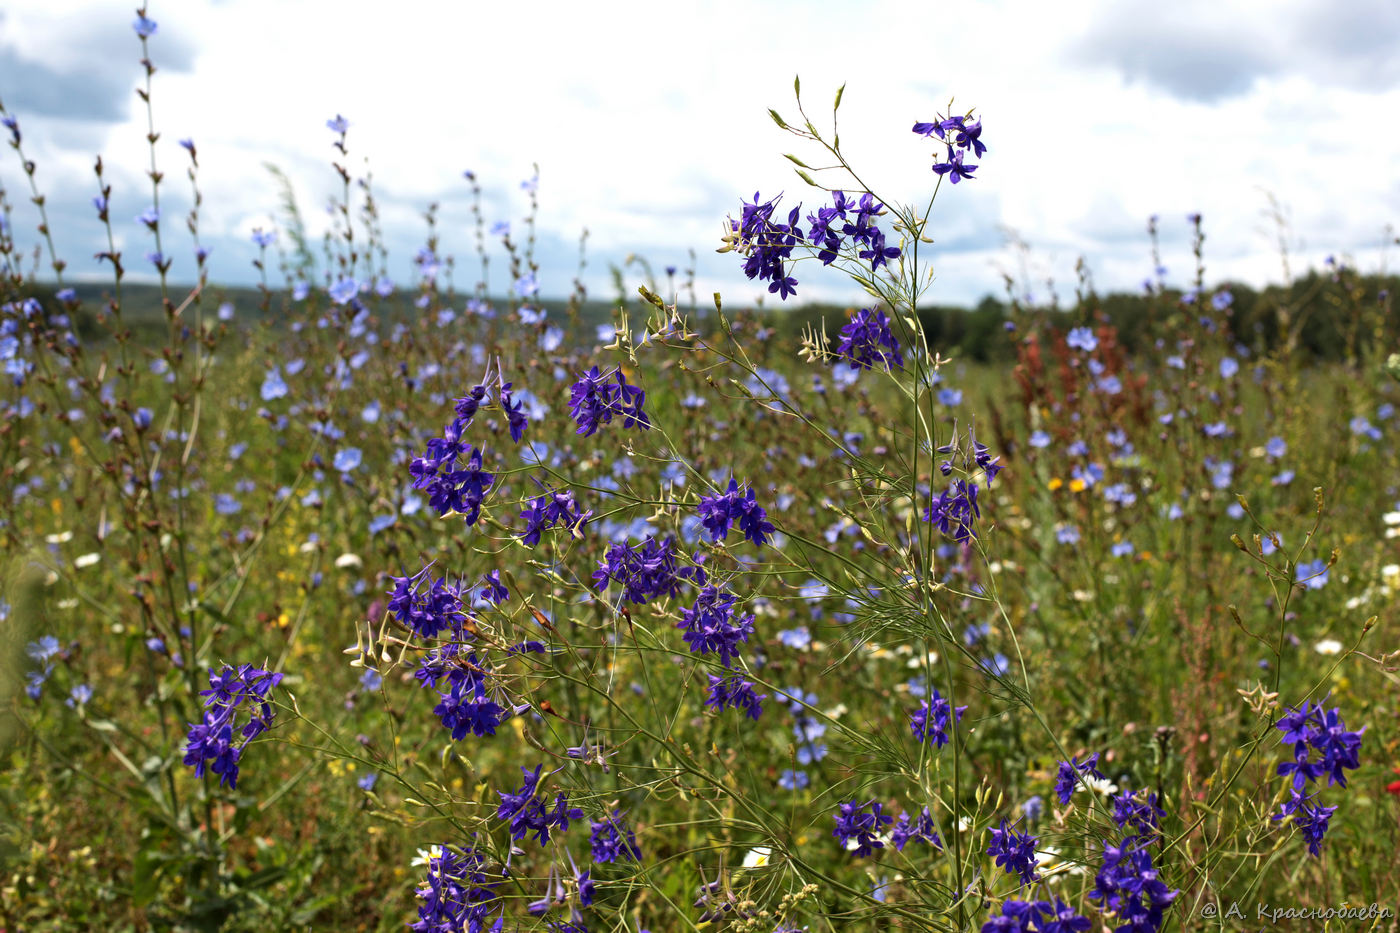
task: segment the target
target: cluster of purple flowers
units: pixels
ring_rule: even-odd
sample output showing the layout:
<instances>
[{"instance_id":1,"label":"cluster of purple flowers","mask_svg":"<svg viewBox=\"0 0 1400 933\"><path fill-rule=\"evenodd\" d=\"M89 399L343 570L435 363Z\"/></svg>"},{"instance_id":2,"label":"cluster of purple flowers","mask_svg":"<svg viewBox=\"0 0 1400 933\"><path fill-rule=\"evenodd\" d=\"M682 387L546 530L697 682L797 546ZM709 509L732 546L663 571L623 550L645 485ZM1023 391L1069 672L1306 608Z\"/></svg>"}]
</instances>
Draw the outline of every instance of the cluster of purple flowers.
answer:
<instances>
[{"instance_id":1,"label":"cluster of purple flowers","mask_svg":"<svg viewBox=\"0 0 1400 933\"><path fill-rule=\"evenodd\" d=\"M574 533L580 533L593 511L580 512L572 491L562 491L552 491L535 498L521 514L526 523L526 527L519 537L527 545L533 547L539 543L542 532L557 525L562 525Z\"/></svg>"},{"instance_id":2,"label":"cluster of purple flowers","mask_svg":"<svg viewBox=\"0 0 1400 933\"><path fill-rule=\"evenodd\" d=\"M439 578L420 592L420 586L429 570L425 568L413 577L390 577L395 585L390 594L388 610L404 627L420 637L432 639L447 631L449 642L425 653L415 674L421 687L438 689L440 701L433 710L456 741L470 733L478 737L491 736L510 711L491 697L489 679L490 669L485 659L465 644L474 638L466 626L467 615L462 600L463 588ZM445 691L438 687L444 677L448 681Z\"/></svg>"},{"instance_id":3,"label":"cluster of purple flowers","mask_svg":"<svg viewBox=\"0 0 1400 933\"><path fill-rule=\"evenodd\" d=\"M498 819L509 820L512 839L520 842L532 831L540 844L545 844L549 841L551 829L564 834L572 821L581 820L584 816L582 809L570 807L565 794L557 792L552 811L537 793L542 765L537 765L533 772L522 767L524 782L518 792L497 791L501 801L496 814Z\"/></svg>"},{"instance_id":4,"label":"cluster of purple flowers","mask_svg":"<svg viewBox=\"0 0 1400 933\"><path fill-rule=\"evenodd\" d=\"M467 445L461 438L466 425L460 418L444 428L443 437L430 439L424 456L413 460L410 466L414 488L427 491L429 504L441 517L453 512L464 514L468 524L473 524L479 519L482 504L495 476L483 470L483 453L475 447ZM457 465L460 457L463 465Z\"/></svg>"},{"instance_id":5,"label":"cluster of purple flowers","mask_svg":"<svg viewBox=\"0 0 1400 933\"><path fill-rule=\"evenodd\" d=\"M210 689L202 692L205 709L201 723L190 723L184 764L195 768L195 775L203 777L208 762L213 773L220 775L220 783L232 789L236 788L242 751L250 741L271 727L274 711L268 697L270 690L282 680L283 675L256 668L248 664L235 668L226 664L218 673L210 672ZM235 733L239 710L246 703L251 711L248 721Z\"/></svg>"},{"instance_id":6,"label":"cluster of purple flowers","mask_svg":"<svg viewBox=\"0 0 1400 933\"><path fill-rule=\"evenodd\" d=\"M687 579L702 587L707 577L701 566L678 567L673 539L669 537L659 541L649 535L639 546L621 542L611 545L592 577L598 589L603 590L612 582L622 587L624 600L641 605L661 596L678 596L680 581Z\"/></svg>"},{"instance_id":7,"label":"cluster of purple flowers","mask_svg":"<svg viewBox=\"0 0 1400 933\"><path fill-rule=\"evenodd\" d=\"M975 524L980 517L980 507L978 503L979 485L973 479L957 478L937 497L932 499L923 516L924 520L937 525L942 532L953 536L956 541L962 543L976 536ZM1000 457L992 457L988 447L976 441L974 434L968 431L968 447L963 453L963 469L970 473L980 469L984 474L988 488L1004 466L999 463ZM952 473L954 466L951 458L960 450L956 439L937 448L937 452L948 457L939 465L940 472L946 476Z\"/></svg>"},{"instance_id":8,"label":"cluster of purple flowers","mask_svg":"<svg viewBox=\"0 0 1400 933\"><path fill-rule=\"evenodd\" d=\"M709 584L700 590L693 607L682 610L682 621L676 626L684 630L684 639L694 654L718 653L721 665L729 667L739 654L741 644L746 644L754 629L754 614L734 616L735 596Z\"/></svg>"},{"instance_id":9,"label":"cluster of purple flowers","mask_svg":"<svg viewBox=\"0 0 1400 933\"><path fill-rule=\"evenodd\" d=\"M915 134L931 138L935 136L946 143L947 151L947 162L934 164L933 171L940 176L949 175L952 183L957 184L962 178L971 178L977 168L977 164L964 164L964 157L969 150L979 159L987 150L980 138L982 130L980 119L969 123L967 116L953 116L945 119L940 116L935 122L917 122L912 129Z\"/></svg>"},{"instance_id":10,"label":"cluster of purple flowers","mask_svg":"<svg viewBox=\"0 0 1400 933\"><path fill-rule=\"evenodd\" d=\"M1358 768L1362 730L1348 731L1337 707L1325 711L1322 700L1311 706L1305 701L1300 708L1289 708L1275 726L1284 733L1283 742L1292 744L1292 760L1280 763L1276 770L1280 776L1291 777L1290 797L1272 819L1280 821L1291 817L1307 843L1310 854L1317 857L1331 817L1337 808L1321 806L1313 802L1317 794L1309 796L1305 790L1311 782L1326 774L1328 785L1346 786L1345 770Z\"/></svg>"},{"instance_id":11,"label":"cluster of purple flowers","mask_svg":"<svg viewBox=\"0 0 1400 933\"><path fill-rule=\"evenodd\" d=\"M940 838L934 827L933 821L928 808L924 807L919 815L912 820L908 813L903 813L891 832L891 840L896 850L902 852L910 840L922 841L933 848L941 850L943 846Z\"/></svg>"},{"instance_id":12,"label":"cluster of purple flowers","mask_svg":"<svg viewBox=\"0 0 1400 933\"><path fill-rule=\"evenodd\" d=\"M1119 923L1114 929L1136 933L1152 933L1162 926L1165 908L1170 905L1180 891L1172 890L1159 878L1150 852L1146 845L1135 837L1129 837L1116 846L1104 841L1104 862L1096 874L1095 887L1087 896L1102 903L1104 911L1112 914Z\"/></svg>"},{"instance_id":13,"label":"cluster of purple flowers","mask_svg":"<svg viewBox=\"0 0 1400 933\"><path fill-rule=\"evenodd\" d=\"M911 715L910 725L914 738L921 743L933 742L940 750L949 740L948 727L951 720L960 721L968 706L953 707L950 701L942 696L938 690L934 688L930 699L923 700L920 705Z\"/></svg>"},{"instance_id":14,"label":"cluster of purple flowers","mask_svg":"<svg viewBox=\"0 0 1400 933\"><path fill-rule=\"evenodd\" d=\"M610 423L615 415L621 416L624 428L650 429L650 421L644 410L645 392L639 387L628 384L621 368L605 376L595 367L580 376L571 388L569 405L571 413L578 426L577 434L590 437L602 425Z\"/></svg>"},{"instance_id":15,"label":"cluster of purple flowers","mask_svg":"<svg viewBox=\"0 0 1400 933\"><path fill-rule=\"evenodd\" d=\"M711 535L714 543L726 539L732 524L737 524L747 539L757 545L762 546L770 539L775 530L773 525L767 521L767 510L757 504L755 491L751 488L745 494L735 480L731 478L726 492L718 495L701 497L698 509L702 524Z\"/></svg>"},{"instance_id":16,"label":"cluster of purple flowers","mask_svg":"<svg viewBox=\"0 0 1400 933\"><path fill-rule=\"evenodd\" d=\"M1146 842L1150 842L1160 838L1160 820L1166 814L1158 804L1158 794L1150 792L1125 790L1112 798L1113 808L1113 819L1118 827L1129 830L1134 836Z\"/></svg>"},{"instance_id":17,"label":"cluster of purple flowers","mask_svg":"<svg viewBox=\"0 0 1400 933\"><path fill-rule=\"evenodd\" d=\"M1045 900L1033 901L1010 900L1002 903L1000 915L994 914L981 928L981 933L1083 933L1093 927L1091 921L1077 913L1057 897L1053 903Z\"/></svg>"},{"instance_id":18,"label":"cluster of purple flowers","mask_svg":"<svg viewBox=\"0 0 1400 933\"><path fill-rule=\"evenodd\" d=\"M857 310L842 328L836 351L839 358L848 361L851 370L870 369L877 367L903 368L904 360L899 344L892 332L888 315L882 310L872 308Z\"/></svg>"},{"instance_id":19,"label":"cluster of purple flowers","mask_svg":"<svg viewBox=\"0 0 1400 933\"><path fill-rule=\"evenodd\" d=\"M872 800L862 804L853 800L840 805L835 828L832 834L844 847L849 848L851 842L855 841L854 856L861 857L869 855L876 849L884 848L884 844L877 836L882 827L893 822L893 818L883 812L883 804ZM867 806L871 812L866 812Z\"/></svg>"},{"instance_id":20,"label":"cluster of purple flowers","mask_svg":"<svg viewBox=\"0 0 1400 933\"><path fill-rule=\"evenodd\" d=\"M737 672L730 672L723 677L709 675L709 690L706 705L721 710L728 708L744 710L749 717L756 721L760 718L762 711L761 701L766 698L767 694L757 694L754 689L754 684L744 678Z\"/></svg>"},{"instance_id":21,"label":"cluster of purple flowers","mask_svg":"<svg viewBox=\"0 0 1400 933\"><path fill-rule=\"evenodd\" d=\"M787 273L794 247L804 245L812 247L824 265L830 265L849 244L859 260L869 263L872 273L901 255L900 248L886 245L886 236L875 221L885 208L867 192L857 202L840 190L832 192L833 203L807 216L810 227L805 234L799 224L801 204L789 210L785 224L773 220L781 194L765 203L757 191L752 203L744 202L739 221L729 220L729 239L745 257L743 268L747 278L770 282L768 290L784 299L794 294L798 281Z\"/></svg>"},{"instance_id":22,"label":"cluster of purple flowers","mask_svg":"<svg viewBox=\"0 0 1400 933\"><path fill-rule=\"evenodd\" d=\"M1061 805L1067 805L1082 775L1091 775L1103 781L1104 775L1096 768L1100 756L1096 753L1087 757L1085 762L1080 763L1074 755L1070 761L1060 761L1054 792Z\"/></svg>"},{"instance_id":23,"label":"cluster of purple flowers","mask_svg":"<svg viewBox=\"0 0 1400 933\"><path fill-rule=\"evenodd\" d=\"M459 855L445 845L440 847L441 854L429 858L426 880L416 892L423 902L418 908L418 920L407 927L416 933L446 933L450 931L475 931L500 930L503 916L498 915L493 924L491 915L499 904L498 889L505 879L503 875L489 875L486 871L487 857L473 846Z\"/></svg>"},{"instance_id":24,"label":"cluster of purple flowers","mask_svg":"<svg viewBox=\"0 0 1400 933\"><path fill-rule=\"evenodd\" d=\"M616 812L600 821L590 821L591 831L590 844L593 863L609 863L620 859L640 861L641 853L636 843L635 833L627 826L620 812Z\"/></svg>"},{"instance_id":25,"label":"cluster of purple flowers","mask_svg":"<svg viewBox=\"0 0 1400 933\"><path fill-rule=\"evenodd\" d=\"M989 830L992 840L985 853L994 856L995 863L1011 874L1018 874L1022 885L1027 885L1039 880L1040 876L1035 872L1036 860L1035 852L1037 841L1036 837L1028 833L1018 833L1003 819L999 828Z\"/></svg>"}]
</instances>

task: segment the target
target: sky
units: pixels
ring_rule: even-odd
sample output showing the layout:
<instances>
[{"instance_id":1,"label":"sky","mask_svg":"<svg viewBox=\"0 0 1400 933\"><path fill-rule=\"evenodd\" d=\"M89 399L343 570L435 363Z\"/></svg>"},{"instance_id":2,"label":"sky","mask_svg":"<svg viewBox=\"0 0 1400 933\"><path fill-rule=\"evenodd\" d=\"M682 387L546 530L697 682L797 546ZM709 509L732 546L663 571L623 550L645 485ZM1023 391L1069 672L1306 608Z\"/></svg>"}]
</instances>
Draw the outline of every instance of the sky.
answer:
<instances>
[{"instance_id":1,"label":"sky","mask_svg":"<svg viewBox=\"0 0 1400 933\"><path fill-rule=\"evenodd\" d=\"M457 256L459 286L471 287L474 237L466 169L482 183L486 218L520 229L528 203L520 184L539 166L539 284L547 299L567 295L577 268L580 234L588 229L586 282L592 297L613 297L608 267L642 255L657 269L698 256L697 292L748 305L765 289L745 279L734 254L716 255L724 218L757 192L809 210L827 196L798 179L784 153L824 165L812 143L786 135L767 116L770 106L794 122L793 76L800 74L806 115L827 128L835 89L846 84L839 117L843 152L886 201L925 204L933 189L935 146L910 131L914 122L976 108L988 149L973 180L942 188L931 213L933 302L970 305L1016 278L1018 293L1073 295L1076 263L1082 256L1099 290L1137 290L1153 274L1146 220L1159 215L1166 284L1185 288L1193 274L1187 214L1204 215L1208 280L1265 284L1283 277L1270 197L1284 210L1294 272L1343 256L1367 272L1395 265L1382 246L1400 215L1400 5L1391 0L1240 0L851 3L373 3L287 0L168 0L151 3L155 145L172 278L193 280L192 246L182 222L190 202L183 138L199 148L200 230L215 283L254 283L252 229L276 226L279 194L266 162L287 173L316 240L339 188L328 118L346 116L352 174L372 173L395 281L413 282L412 256L425 239L424 209L438 202L442 252ZM135 219L151 202L145 106L133 91L143 79L131 0L17 0L0 9L0 101L18 119L69 275L102 281L110 274L91 257L106 244L92 205L94 156L101 154L113 190L112 213L132 277L149 276L150 236ZM32 246L37 219L16 154L0 151L0 171L20 244ZM862 295L833 269L801 264L797 299L859 302ZM825 184L851 188L849 179L827 174Z\"/></svg>"}]
</instances>

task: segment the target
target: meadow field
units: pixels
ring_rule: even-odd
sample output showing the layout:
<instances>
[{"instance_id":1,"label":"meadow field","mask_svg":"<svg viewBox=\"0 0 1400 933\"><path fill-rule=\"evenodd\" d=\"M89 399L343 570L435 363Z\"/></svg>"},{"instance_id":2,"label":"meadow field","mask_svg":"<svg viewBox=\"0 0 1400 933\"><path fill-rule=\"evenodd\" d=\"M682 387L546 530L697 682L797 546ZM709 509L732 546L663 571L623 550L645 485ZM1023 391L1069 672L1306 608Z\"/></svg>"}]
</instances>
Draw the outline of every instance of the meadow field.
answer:
<instances>
[{"instance_id":1,"label":"meadow field","mask_svg":"<svg viewBox=\"0 0 1400 933\"><path fill-rule=\"evenodd\" d=\"M793 158L809 188L736 202L721 248L770 296L762 305L696 293L694 268L617 268L617 296L541 296L541 270L531 214L511 229L438 230L430 217L411 281L392 281L371 185L349 170L355 135L337 114L323 130L343 191L324 241L312 242L293 210L278 229L257 231L262 288L229 291L208 280L197 215L137 217L149 254L106 252L109 282L76 281L50 239L41 172L25 157L24 113L1 112L13 151L0 172L0 453L0 930L841 931L1396 930L1400 898L1400 716L1395 612L1400 603L1400 363L1393 274L1337 260L1259 293L1212 277L1201 217L1173 219L1193 229L1195 268L1176 281L1151 276L1141 295L1099 295L1085 276L1072 296L1034 302L1021 281L975 312L940 307L925 224L956 201L983 149L978 114L943 114L913 131L947 147L922 204L902 207L867 189L801 89L802 120L779 106L774 124L845 172L839 185ZM861 307L803 307L804 282L850 276L871 295ZM152 168L152 194L199 177L194 142L183 165ZM99 162L93 217L108 230L134 223L111 215ZM168 276L173 253L194 257L197 281ZM1144 269L1154 268L1157 219L1144 221ZM135 25L144 53L156 26L142 14Z\"/></svg>"}]
</instances>

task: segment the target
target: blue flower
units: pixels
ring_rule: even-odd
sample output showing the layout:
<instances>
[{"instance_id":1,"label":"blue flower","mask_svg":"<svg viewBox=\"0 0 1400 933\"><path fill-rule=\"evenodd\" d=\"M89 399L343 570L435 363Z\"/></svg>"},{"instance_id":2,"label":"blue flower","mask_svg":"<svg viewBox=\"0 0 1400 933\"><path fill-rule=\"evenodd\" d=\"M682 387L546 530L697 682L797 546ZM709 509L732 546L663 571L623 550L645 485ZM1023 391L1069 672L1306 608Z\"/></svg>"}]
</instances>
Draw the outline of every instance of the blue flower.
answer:
<instances>
[{"instance_id":1,"label":"blue flower","mask_svg":"<svg viewBox=\"0 0 1400 933\"><path fill-rule=\"evenodd\" d=\"M349 473L355 471L362 463L362 451L355 447L339 449L333 457L333 465L336 470L342 473Z\"/></svg>"},{"instance_id":2,"label":"blue flower","mask_svg":"<svg viewBox=\"0 0 1400 933\"><path fill-rule=\"evenodd\" d=\"M132 26L137 35L142 39L146 39L156 34L158 30L158 26L157 22L146 17L143 11L138 11L138 18L133 22Z\"/></svg>"},{"instance_id":3,"label":"blue flower","mask_svg":"<svg viewBox=\"0 0 1400 933\"><path fill-rule=\"evenodd\" d=\"M1097 338L1089 327L1077 327L1070 330L1066 339L1067 346L1087 352L1093 352L1097 347Z\"/></svg>"}]
</instances>

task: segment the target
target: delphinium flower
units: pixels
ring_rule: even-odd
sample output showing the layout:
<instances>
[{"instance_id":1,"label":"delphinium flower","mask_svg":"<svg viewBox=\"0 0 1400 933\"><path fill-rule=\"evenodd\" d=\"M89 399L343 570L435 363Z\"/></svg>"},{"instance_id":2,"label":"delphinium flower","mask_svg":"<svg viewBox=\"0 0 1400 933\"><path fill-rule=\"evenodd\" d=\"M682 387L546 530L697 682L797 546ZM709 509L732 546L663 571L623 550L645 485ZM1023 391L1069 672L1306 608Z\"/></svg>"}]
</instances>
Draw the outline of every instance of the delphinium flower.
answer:
<instances>
[{"instance_id":1,"label":"delphinium flower","mask_svg":"<svg viewBox=\"0 0 1400 933\"><path fill-rule=\"evenodd\" d=\"M1143 841L1151 841L1160 837L1160 819L1166 815L1158 804L1158 794L1142 791L1124 790L1112 798L1113 808L1113 819L1117 825Z\"/></svg>"},{"instance_id":2,"label":"delphinium flower","mask_svg":"<svg viewBox=\"0 0 1400 933\"><path fill-rule=\"evenodd\" d=\"M689 578L696 586L703 586L707 577L702 567L696 566L678 568L672 537L659 541L650 536L638 546L621 542L611 545L592 577L597 588L603 590L611 583L616 583L623 588L623 599L634 604L645 604L655 598L678 595L681 581Z\"/></svg>"},{"instance_id":3,"label":"delphinium flower","mask_svg":"<svg viewBox=\"0 0 1400 933\"><path fill-rule=\"evenodd\" d=\"M560 524L579 534L593 511L581 512L571 490L561 491L551 491L534 499L521 514L526 523L525 531L519 536L525 544L532 547L538 544L542 532Z\"/></svg>"},{"instance_id":4,"label":"delphinium flower","mask_svg":"<svg viewBox=\"0 0 1400 933\"><path fill-rule=\"evenodd\" d=\"M1003 819L999 828L989 830L992 840L986 851L988 855L994 856L995 863L1011 874L1019 875L1022 886L1038 881L1040 877L1035 871L1036 859L1035 852L1037 839L1029 833L1018 833Z\"/></svg>"},{"instance_id":5,"label":"delphinium flower","mask_svg":"<svg viewBox=\"0 0 1400 933\"><path fill-rule=\"evenodd\" d=\"M418 920L407 927L416 933L446 933L460 931L480 932L500 929L501 917L492 922L491 915L499 905L497 889L504 881L504 877L486 874L487 857L473 846L459 855L447 846L433 847L438 854L430 856L427 863L427 878L416 892L422 903L418 909Z\"/></svg>"},{"instance_id":6,"label":"delphinium flower","mask_svg":"<svg viewBox=\"0 0 1400 933\"><path fill-rule=\"evenodd\" d=\"M521 768L525 781L517 792L496 791L501 800L496 815L498 819L510 821L511 836L516 841L522 840L533 831L541 845L548 842L551 829L561 833L566 832L570 822L582 819L584 815L581 809L569 807L566 796L562 793L556 794L552 811L537 794L542 766L537 765L533 771Z\"/></svg>"},{"instance_id":7,"label":"delphinium flower","mask_svg":"<svg viewBox=\"0 0 1400 933\"><path fill-rule=\"evenodd\" d=\"M1279 821L1292 818L1307 842L1310 854L1319 856L1321 842L1335 807L1323 807L1312 802L1317 794L1309 796L1305 791L1310 783L1326 774L1328 785L1346 786L1345 770L1358 769L1362 730L1348 731L1337 707L1326 711L1322 701L1312 705L1305 701L1300 708L1288 708L1275 727L1284 733L1282 741L1292 746L1292 760L1280 763L1276 770L1280 776L1292 778L1289 797L1272 820Z\"/></svg>"},{"instance_id":8,"label":"delphinium flower","mask_svg":"<svg viewBox=\"0 0 1400 933\"><path fill-rule=\"evenodd\" d=\"M274 673L245 664L237 668L226 665L217 673L210 671L210 689L202 692L205 709L201 723L190 723L184 763L195 768L195 776L203 776L208 762L213 761L210 770L221 777L221 784L236 789L242 751L250 741L271 727L275 711L267 699L269 691L282 680L282 673ZM248 721L235 733L239 710L246 703L250 709Z\"/></svg>"},{"instance_id":9,"label":"delphinium flower","mask_svg":"<svg viewBox=\"0 0 1400 933\"><path fill-rule=\"evenodd\" d=\"M726 538L732 525L736 523L747 539L760 546L766 543L775 531L774 526L766 520L767 510L757 504L755 491L751 488L745 494L735 480L731 478L727 491L719 495L702 497L698 507L698 511L703 525L711 534L713 541L718 542Z\"/></svg>"},{"instance_id":10,"label":"delphinium flower","mask_svg":"<svg viewBox=\"0 0 1400 933\"><path fill-rule=\"evenodd\" d=\"M942 748L950 740L947 729L951 718L959 722L968 706L963 706L954 708L949 700L941 696L940 692L934 687L931 697L923 701L911 716L910 723L911 730L915 739L921 743L933 742L937 748Z\"/></svg>"},{"instance_id":11,"label":"delphinium flower","mask_svg":"<svg viewBox=\"0 0 1400 933\"><path fill-rule=\"evenodd\" d=\"M1009 900L1001 904L1001 914L994 914L981 928L981 933L1082 933L1092 928L1092 922L1081 916L1057 897L1054 902Z\"/></svg>"},{"instance_id":12,"label":"delphinium flower","mask_svg":"<svg viewBox=\"0 0 1400 933\"><path fill-rule=\"evenodd\" d=\"M851 370L870 369L878 367L903 368L904 361L899 344L890 327L890 319L884 311L872 308L858 310L841 330L836 352L839 358L848 362Z\"/></svg>"},{"instance_id":13,"label":"delphinium flower","mask_svg":"<svg viewBox=\"0 0 1400 933\"><path fill-rule=\"evenodd\" d=\"M947 489L930 502L923 515L924 520L932 524L936 524L943 533L952 535L957 542L964 542L976 536L975 524L981 514L978 499L979 485L975 482L959 478L953 480Z\"/></svg>"},{"instance_id":14,"label":"delphinium flower","mask_svg":"<svg viewBox=\"0 0 1400 933\"><path fill-rule=\"evenodd\" d=\"M782 300L795 293L797 280L787 274L786 262L790 259L793 248L804 242L804 236L798 225L801 204L790 211L786 224L773 222L773 214L782 195L763 203L757 191L753 203L744 202L739 221L728 221L730 234L728 238L745 258L743 269L747 278L770 282L768 292L778 294Z\"/></svg>"},{"instance_id":15,"label":"delphinium flower","mask_svg":"<svg viewBox=\"0 0 1400 933\"><path fill-rule=\"evenodd\" d=\"M445 578L437 579L420 593L419 586L431 569L426 567L411 577L389 577L394 584L387 607L389 612L403 625L414 633L424 638L434 638L446 628L459 633L465 616L461 596L461 588L448 583Z\"/></svg>"},{"instance_id":16,"label":"delphinium flower","mask_svg":"<svg viewBox=\"0 0 1400 933\"><path fill-rule=\"evenodd\" d=\"M981 157L987 149L981 141L982 126L980 119L969 123L967 116L954 116L943 118L931 122L916 122L911 131L926 138L936 136L946 143L948 162L936 163L932 170L940 176L951 172L951 181L955 184L962 178L970 178L978 166L971 164L964 165L964 157L969 150L977 157Z\"/></svg>"},{"instance_id":17,"label":"delphinium flower","mask_svg":"<svg viewBox=\"0 0 1400 933\"><path fill-rule=\"evenodd\" d=\"M906 844L911 840L919 840L936 849L943 849L942 842L934 827L933 821L928 808L924 807L919 816L911 820L908 813L902 814L891 833L891 840L896 850L902 852Z\"/></svg>"},{"instance_id":18,"label":"delphinium flower","mask_svg":"<svg viewBox=\"0 0 1400 933\"><path fill-rule=\"evenodd\" d=\"M634 831L626 824L620 811L615 812L600 821L590 821L591 831L590 844L593 863L608 863L621 860L641 861L641 852L637 845Z\"/></svg>"},{"instance_id":19,"label":"delphinium flower","mask_svg":"<svg viewBox=\"0 0 1400 933\"><path fill-rule=\"evenodd\" d=\"M684 638L693 653L704 654L716 652L722 665L729 668L738 656L740 644L746 644L754 629L754 614L741 615L735 618L733 608L736 597L713 586L705 586L700 591L693 606L682 610L682 621L676 625L685 631Z\"/></svg>"},{"instance_id":20,"label":"delphinium flower","mask_svg":"<svg viewBox=\"0 0 1400 933\"><path fill-rule=\"evenodd\" d=\"M513 441L517 443L521 441L528 422L523 410L524 401L514 401L512 394L512 383L504 383L500 390L500 403L502 410L507 416L509 430Z\"/></svg>"},{"instance_id":21,"label":"delphinium flower","mask_svg":"<svg viewBox=\"0 0 1400 933\"><path fill-rule=\"evenodd\" d=\"M883 804L872 800L862 804L853 800L840 805L832 835L846 848L851 850L856 857L868 856L876 849L884 848L884 843L877 836L883 827L893 822L893 818L883 812ZM871 812L865 812L868 806Z\"/></svg>"},{"instance_id":22,"label":"delphinium flower","mask_svg":"<svg viewBox=\"0 0 1400 933\"><path fill-rule=\"evenodd\" d=\"M756 721L760 718L762 711L761 701L766 698L766 694L755 694L754 684L735 672L731 672L724 677L710 676L709 692L705 705L721 710L728 708L744 710L747 716Z\"/></svg>"},{"instance_id":23,"label":"delphinium flower","mask_svg":"<svg viewBox=\"0 0 1400 933\"><path fill-rule=\"evenodd\" d=\"M1143 933L1152 933L1160 928L1164 919L1164 910L1180 892L1168 888L1155 869L1150 851L1134 838L1130 837L1116 846L1104 841L1103 864L1096 874L1095 887L1087 896L1102 903L1102 909L1120 923L1114 929Z\"/></svg>"},{"instance_id":24,"label":"delphinium flower","mask_svg":"<svg viewBox=\"0 0 1400 933\"><path fill-rule=\"evenodd\" d=\"M1075 755L1071 760L1059 762L1058 773L1054 791L1060 804L1064 805L1068 803L1080 779L1080 775L1091 775L1102 780L1104 776L1096 767L1100 755L1096 753L1087 757L1084 763L1079 763Z\"/></svg>"},{"instance_id":25,"label":"delphinium flower","mask_svg":"<svg viewBox=\"0 0 1400 933\"><path fill-rule=\"evenodd\" d=\"M480 593L481 598L492 604L498 604L509 599L509 591L501 581L499 570L492 570L483 577Z\"/></svg>"},{"instance_id":26,"label":"delphinium flower","mask_svg":"<svg viewBox=\"0 0 1400 933\"><path fill-rule=\"evenodd\" d=\"M610 423L615 415L621 416L624 428L639 428L645 430L650 428L650 420L644 411L645 393L640 387L629 385L620 368L607 375L602 374L596 366L580 376L571 388L569 407L578 428L576 433L590 437L602 425Z\"/></svg>"},{"instance_id":27,"label":"delphinium flower","mask_svg":"<svg viewBox=\"0 0 1400 933\"><path fill-rule=\"evenodd\" d=\"M483 453L475 447L467 445L462 438L465 425L460 418L445 427L442 437L429 440L424 456L414 459L410 465L414 488L428 492L429 505L442 517L454 512L463 514L468 524L473 524L479 519L482 504L494 480L494 475L483 470Z\"/></svg>"}]
</instances>

